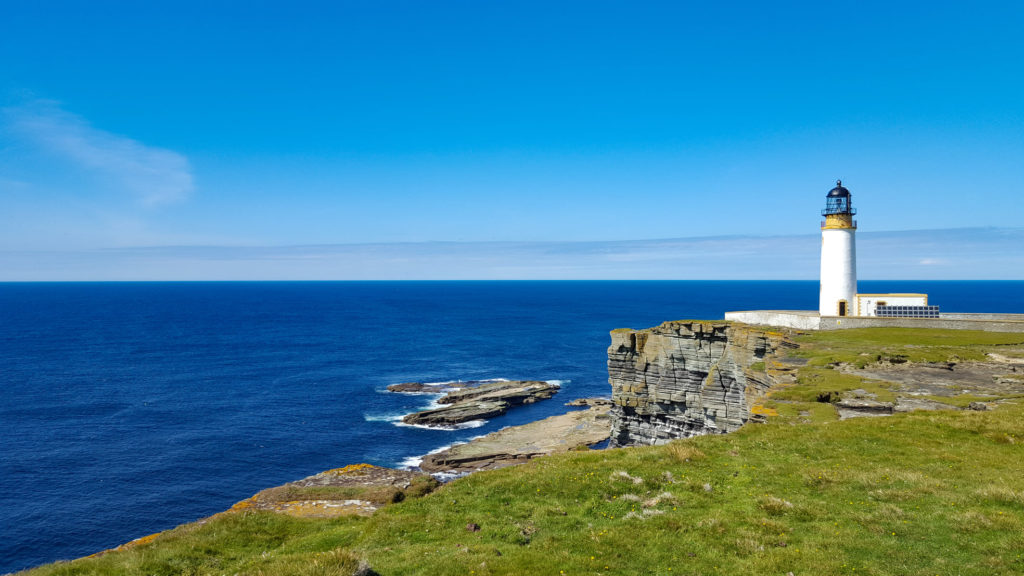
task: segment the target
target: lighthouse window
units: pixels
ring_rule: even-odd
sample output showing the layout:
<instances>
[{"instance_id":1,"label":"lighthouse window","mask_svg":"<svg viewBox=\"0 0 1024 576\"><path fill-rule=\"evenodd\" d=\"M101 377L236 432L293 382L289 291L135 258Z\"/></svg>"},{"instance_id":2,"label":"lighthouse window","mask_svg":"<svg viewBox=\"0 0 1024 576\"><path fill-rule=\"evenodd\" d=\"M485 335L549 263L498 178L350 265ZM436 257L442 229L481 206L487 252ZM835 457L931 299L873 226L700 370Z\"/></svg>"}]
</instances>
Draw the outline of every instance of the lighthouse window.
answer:
<instances>
[{"instance_id":1,"label":"lighthouse window","mask_svg":"<svg viewBox=\"0 0 1024 576\"><path fill-rule=\"evenodd\" d=\"M876 308L876 315L881 317L904 318L940 318L939 306L916 306L904 305L890 306L879 303Z\"/></svg>"}]
</instances>

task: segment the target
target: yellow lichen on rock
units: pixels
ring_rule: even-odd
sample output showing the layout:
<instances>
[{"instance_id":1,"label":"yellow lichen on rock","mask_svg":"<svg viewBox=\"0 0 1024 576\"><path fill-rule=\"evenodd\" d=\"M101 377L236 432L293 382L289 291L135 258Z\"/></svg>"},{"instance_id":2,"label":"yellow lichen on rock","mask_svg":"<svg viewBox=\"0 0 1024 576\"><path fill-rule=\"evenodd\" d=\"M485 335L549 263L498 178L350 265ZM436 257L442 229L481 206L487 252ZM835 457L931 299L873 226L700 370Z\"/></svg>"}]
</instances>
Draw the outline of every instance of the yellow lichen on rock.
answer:
<instances>
[{"instance_id":1,"label":"yellow lichen on rock","mask_svg":"<svg viewBox=\"0 0 1024 576\"><path fill-rule=\"evenodd\" d=\"M252 508L256 505L256 495L247 499L241 501L235 504L231 508L231 510L242 510Z\"/></svg>"},{"instance_id":2,"label":"yellow lichen on rock","mask_svg":"<svg viewBox=\"0 0 1024 576\"><path fill-rule=\"evenodd\" d=\"M327 470L321 474L343 475L363 470L375 468L375 466L367 463L360 463L358 464L352 464L344 467Z\"/></svg>"},{"instance_id":3,"label":"yellow lichen on rock","mask_svg":"<svg viewBox=\"0 0 1024 576\"><path fill-rule=\"evenodd\" d=\"M750 413L763 416L778 416L778 413L776 409L770 408L760 404L756 404L750 407Z\"/></svg>"}]
</instances>

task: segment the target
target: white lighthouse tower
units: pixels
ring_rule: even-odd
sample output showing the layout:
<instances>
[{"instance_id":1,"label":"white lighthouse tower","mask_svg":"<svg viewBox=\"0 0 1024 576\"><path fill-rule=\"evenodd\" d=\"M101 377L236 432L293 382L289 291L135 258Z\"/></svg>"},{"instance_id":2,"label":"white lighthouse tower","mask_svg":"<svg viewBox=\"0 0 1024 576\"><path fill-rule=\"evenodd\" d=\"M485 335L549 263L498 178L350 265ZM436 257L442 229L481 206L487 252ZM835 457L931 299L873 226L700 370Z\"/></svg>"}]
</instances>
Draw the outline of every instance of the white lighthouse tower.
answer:
<instances>
[{"instance_id":1,"label":"white lighthouse tower","mask_svg":"<svg viewBox=\"0 0 1024 576\"><path fill-rule=\"evenodd\" d=\"M827 195L826 208L821 212L825 219L821 226L822 233L819 310L820 316L841 316L856 315L854 305L857 292L855 235L857 225L853 218L856 211L852 206L850 192L838 180L836 186Z\"/></svg>"}]
</instances>

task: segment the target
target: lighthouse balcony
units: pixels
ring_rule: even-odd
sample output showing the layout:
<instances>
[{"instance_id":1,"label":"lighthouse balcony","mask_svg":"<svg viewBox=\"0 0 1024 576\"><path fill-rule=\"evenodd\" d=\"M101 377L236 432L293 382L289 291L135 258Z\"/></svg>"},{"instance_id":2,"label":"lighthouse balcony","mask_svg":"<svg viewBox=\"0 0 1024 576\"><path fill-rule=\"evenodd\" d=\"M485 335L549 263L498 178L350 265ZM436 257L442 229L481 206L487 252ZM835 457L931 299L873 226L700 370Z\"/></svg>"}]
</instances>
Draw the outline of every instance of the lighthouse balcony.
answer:
<instances>
[{"instance_id":1,"label":"lighthouse balcony","mask_svg":"<svg viewBox=\"0 0 1024 576\"><path fill-rule=\"evenodd\" d=\"M844 215L851 216L857 214L857 209L852 207L847 204L839 205L834 205L830 202L826 208L821 210L821 216L838 215Z\"/></svg>"}]
</instances>

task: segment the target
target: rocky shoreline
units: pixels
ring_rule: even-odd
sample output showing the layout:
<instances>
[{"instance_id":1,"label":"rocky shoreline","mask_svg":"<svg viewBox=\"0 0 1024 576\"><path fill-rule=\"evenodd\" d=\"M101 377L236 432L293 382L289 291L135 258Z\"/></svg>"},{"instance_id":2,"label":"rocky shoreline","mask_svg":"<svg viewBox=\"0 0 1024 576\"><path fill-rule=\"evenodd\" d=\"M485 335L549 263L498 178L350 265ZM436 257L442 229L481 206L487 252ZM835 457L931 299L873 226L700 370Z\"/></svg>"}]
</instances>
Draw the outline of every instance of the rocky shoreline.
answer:
<instances>
[{"instance_id":1,"label":"rocky shoreline","mask_svg":"<svg viewBox=\"0 0 1024 576\"><path fill-rule=\"evenodd\" d=\"M267 511L303 518L331 518L343 516L369 516L383 506L429 493L441 485L438 477L450 479L478 471L490 470L523 463L536 457L578 449L585 449L608 440L610 431L608 414L612 402L604 398L582 398L566 403L570 407L587 407L519 426L510 426L462 444L458 444L441 451L425 455L418 466L407 469L390 468L361 463L324 471L302 479L264 490L233 505L230 509L195 522L198 526L225 514L250 510ZM153 541L166 531L135 539L115 548L95 553L92 558L113 551L127 550ZM425 384L405 383L402 391L417 392ZM501 381L512 389L526 381ZM462 388L473 388L475 383L467 383ZM558 384L550 384L557 392ZM528 386L538 382L530 380Z\"/></svg>"},{"instance_id":2,"label":"rocky shoreline","mask_svg":"<svg viewBox=\"0 0 1024 576\"><path fill-rule=\"evenodd\" d=\"M578 449L586 449L607 440L610 433L609 402L591 406L586 410L574 411L519 426L508 427L462 444L458 444L444 450L424 456L418 467L422 471L430 473L464 474L481 470L489 470L522 463L536 457Z\"/></svg>"},{"instance_id":3,"label":"rocky shoreline","mask_svg":"<svg viewBox=\"0 0 1024 576\"><path fill-rule=\"evenodd\" d=\"M440 484L439 479L450 479L481 470L490 470L525 462L535 457L577 449L585 449L609 439L611 400L582 398L569 402L566 406L583 408L519 426L510 426L464 443L460 443L422 456L417 466L400 469L361 464L354 464L316 474L300 480L264 490L234 505L231 510L263 510L301 517L333 517L349 515L371 515L381 506L432 491ZM444 394L434 402L442 406L413 413L403 417L403 423L433 427L444 427L503 414L510 408L550 398L561 389L559 383L537 380L458 381L441 385L417 382L393 384L387 387L389 392L416 394Z\"/></svg>"},{"instance_id":4,"label":"rocky shoreline","mask_svg":"<svg viewBox=\"0 0 1024 576\"><path fill-rule=\"evenodd\" d=\"M790 332L774 332L733 323L687 321L665 323L649 330L614 330L608 353L612 398L580 398L565 404L579 409L522 425L507 427L478 438L424 455L415 466L402 470L355 463L257 493L221 514L247 510L261 510L302 517L367 516L386 504L426 494L440 486L439 477L451 478L521 464L539 456L590 448L609 440L611 445L659 444L690 435L731 432L749 421L761 421L777 414L760 406L767 393L797 384L794 371L808 360L788 354L798 346L789 339ZM849 390L816 400L834 405L840 419L861 416L882 416L910 410L990 410L998 404L997 398L1024 395L1024 357L990 354L985 361L909 362L895 357L859 365L835 363L826 368L863 378L866 387L872 381L883 381L890 400L864 389ZM439 395L436 408L407 415L403 421L427 426L444 426L504 413L508 408L551 398L560 388L557 382L520 380L459 382L440 385L410 382L388 386L390 392ZM152 541L157 535L148 536L118 547L124 549ZM966 397L962 406L940 399Z\"/></svg>"},{"instance_id":5,"label":"rocky shoreline","mask_svg":"<svg viewBox=\"0 0 1024 576\"><path fill-rule=\"evenodd\" d=\"M402 420L404 424L434 427L447 427L468 422L487 419L504 414L512 407L529 404L552 397L561 388L558 383L543 381L502 380L498 381L472 381L447 384L442 387L436 385L414 382L389 385L387 391L401 393L440 393L445 394L436 401L441 407L417 412L404 416Z\"/></svg>"},{"instance_id":6,"label":"rocky shoreline","mask_svg":"<svg viewBox=\"0 0 1024 576\"><path fill-rule=\"evenodd\" d=\"M389 468L367 464L354 464L326 471L283 485L263 490L253 496L234 505L231 510L265 510L300 517L315 517L326 518L350 515L369 516L382 506L427 493L441 484L438 478L450 479L483 470L490 470L523 463L533 458L578 449L588 449L609 439L610 430L609 411L612 403L607 399L576 399L566 406L587 407L522 425L507 427L464 443L454 445L443 450L424 455L417 466L406 469ZM493 393L493 389L516 390L524 387L522 382L504 381L483 394ZM464 389L471 395L477 387L469 386ZM538 383L531 380L525 388Z\"/></svg>"}]
</instances>

